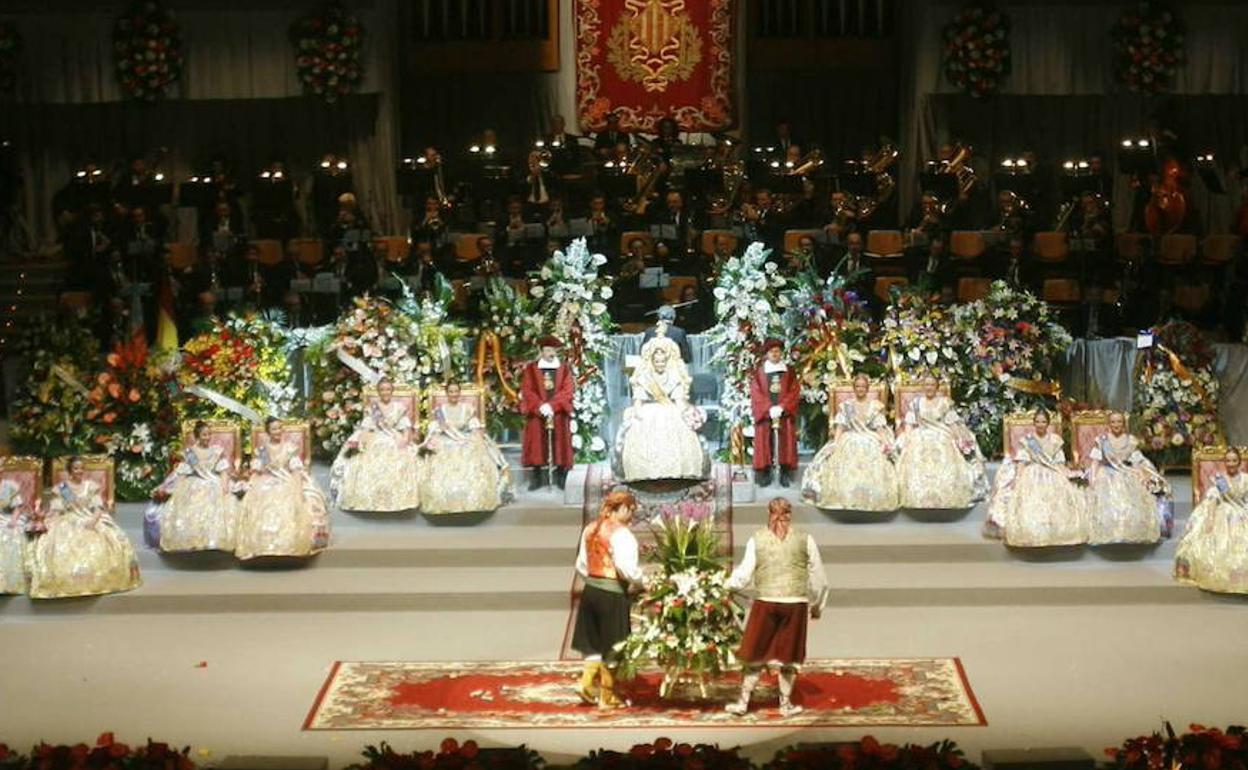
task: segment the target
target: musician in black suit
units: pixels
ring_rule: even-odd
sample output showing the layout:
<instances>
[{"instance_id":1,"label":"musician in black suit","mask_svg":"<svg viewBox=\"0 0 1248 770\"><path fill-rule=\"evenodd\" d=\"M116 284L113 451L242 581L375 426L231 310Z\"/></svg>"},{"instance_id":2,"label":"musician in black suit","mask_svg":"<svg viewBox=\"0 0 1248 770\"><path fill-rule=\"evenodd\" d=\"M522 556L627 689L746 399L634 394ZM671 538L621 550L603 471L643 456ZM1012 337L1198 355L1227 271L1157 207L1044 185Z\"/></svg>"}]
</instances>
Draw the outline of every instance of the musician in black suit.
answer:
<instances>
[{"instance_id":1,"label":"musician in black suit","mask_svg":"<svg viewBox=\"0 0 1248 770\"><path fill-rule=\"evenodd\" d=\"M499 245L500 253L499 263L503 273L511 277L524 277L540 257L540 247L529 238L526 227L534 222L534 217L526 215L524 201L518 196L512 196L507 202L504 217L497 227L494 240Z\"/></svg>"},{"instance_id":2,"label":"musician in black suit","mask_svg":"<svg viewBox=\"0 0 1248 770\"><path fill-rule=\"evenodd\" d=\"M565 120L562 115L556 115L551 118L550 131L544 138L545 146L551 154L551 171L557 175L563 175L576 173L579 162L579 147L580 137L567 132Z\"/></svg>"},{"instance_id":3,"label":"musician in black suit","mask_svg":"<svg viewBox=\"0 0 1248 770\"><path fill-rule=\"evenodd\" d=\"M651 224L660 228L656 236L656 256L664 268L680 273L696 274L696 267L690 263L690 257L695 247L699 226L695 219L694 214L685 207L683 196L679 191L668 191L664 199L666 205L653 220Z\"/></svg>"},{"instance_id":4,"label":"musician in black suit","mask_svg":"<svg viewBox=\"0 0 1248 770\"><path fill-rule=\"evenodd\" d=\"M525 170L517 185L517 193L521 196L524 207L529 216L540 217L544 214L552 197L558 196L558 185L556 177L538 149L528 152Z\"/></svg>"},{"instance_id":5,"label":"musician in black suit","mask_svg":"<svg viewBox=\"0 0 1248 770\"><path fill-rule=\"evenodd\" d=\"M608 210L606 195L601 192L595 192L590 198L587 219L591 232L586 240L591 252L605 254L613 265L619 254L619 229L616 220Z\"/></svg>"},{"instance_id":6,"label":"musician in black suit","mask_svg":"<svg viewBox=\"0 0 1248 770\"><path fill-rule=\"evenodd\" d=\"M245 259L246 242L244 221L241 211L235 211L227 200L221 199L214 206L212 216L200 238L203 255L201 262L212 269L214 261L217 277L221 285L234 287L247 286L249 275L248 264Z\"/></svg>"},{"instance_id":7,"label":"musician in black suit","mask_svg":"<svg viewBox=\"0 0 1248 770\"><path fill-rule=\"evenodd\" d=\"M666 304L659 307L656 312L657 322L643 333L642 346L651 339L661 334L673 340L678 346L682 359L687 363L691 362L692 358L690 345L686 331L676 324L676 311L672 306Z\"/></svg>"},{"instance_id":8,"label":"musician in black suit","mask_svg":"<svg viewBox=\"0 0 1248 770\"><path fill-rule=\"evenodd\" d=\"M602 160L610 159L615 153L617 145L622 144L629 148L632 144L632 136L620 128L620 116L613 112L608 114L604 130L597 133L594 138L594 151Z\"/></svg>"}]
</instances>

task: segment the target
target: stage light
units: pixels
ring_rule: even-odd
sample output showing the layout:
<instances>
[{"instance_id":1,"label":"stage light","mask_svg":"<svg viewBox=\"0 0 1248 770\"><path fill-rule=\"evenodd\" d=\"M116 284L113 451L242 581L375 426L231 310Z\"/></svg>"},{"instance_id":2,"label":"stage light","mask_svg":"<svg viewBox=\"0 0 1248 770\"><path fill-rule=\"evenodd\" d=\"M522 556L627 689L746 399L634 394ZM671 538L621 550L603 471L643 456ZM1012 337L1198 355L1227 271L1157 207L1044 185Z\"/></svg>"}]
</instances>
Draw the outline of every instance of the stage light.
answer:
<instances>
[{"instance_id":1,"label":"stage light","mask_svg":"<svg viewBox=\"0 0 1248 770\"><path fill-rule=\"evenodd\" d=\"M349 167L347 161L343 160L339 160L336 167L340 170L345 170Z\"/></svg>"},{"instance_id":2,"label":"stage light","mask_svg":"<svg viewBox=\"0 0 1248 770\"><path fill-rule=\"evenodd\" d=\"M475 154L481 152L481 146L474 144L469 147L469 152Z\"/></svg>"},{"instance_id":3,"label":"stage light","mask_svg":"<svg viewBox=\"0 0 1248 770\"><path fill-rule=\"evenodd\" d=\"M1015 162L1012 158L1007 158L1002 160L1001 165L1006 168L1013 169L1015 166Z\"/></svg>"},{"instance_id":4,"label":"stage light","mask_svg":"<svg viewBox=\"0 0 1248 770\"><path fill-rule=\"evenodd\" d=\"M273 173L272 178L279 180L284 178L284 173L280 170Z\"/></svg>"},{"instance_id":5,"label":"stage light","mask_svg":"<svg viewBox=\"0 0 1248 770\"><path fill-rule=\"evenodd\" d=\"M76 172L75 176L78 178L85 178L87 175L87 171L83 170L80 170Z\"/></svg>"},{"instance_id":6,"label":"stage light","mask_svg":"<svg viewBox=\"0 0 1248 770\"><path fill-rule=\"evenodd\" d=\"M270 179L272 175L270 171L266 170L260 173L259 177L262 179Z\"/></svg>"},{"instance_id":7,"label":"stage light","mask_svg":"<svg viewBox=\"0 0 1248 770\"><path fill-rule=\"evenodd\" d=\"M493 145L485 145L484 149L484 153L491 155L496 152L496 147Z\"/></svg>"},{"instance_id":8,"label":"stage light","mask_svg":"<svg viewBox=\"0 0 1248 770\"><path fill-rule=\"evenodd\" d=\"M1068 160L1063 163L1063 169L1069 171L1074 169L1076 165L1074 161Z\"/></svg>"},{"instance_id":9,"label":"stage light","mask_svg":"<svg viewBox=\"0 0 1248 770\"><path fill-rule=\"evenodd\" d=\"M324 169L328 169L332 166L329 160L321 160L320 167Z\"/></svg>"},{"instance_id":10,"label":"stage light","mask_svg":"<svg viewBox=\"0 0 1248 770\"><path fill-rule=\"evenodd\" d=\"M773 168L779 168L780 166L780 162L775 160L773 160L769 165Z\"/></svg>"},{"instance_id":11,"label":"stage light","mask_svg":"<svg viewBox=\"0 0 1248 770\"><path fill-rule=\"evenodd\" d=\"M91 177L100 176L103 172L99 169L93 169L91 173Z\"/></svg>"},{"instance_id":12,"label":"stage light","mask_svg":"<svg viewBox=\"0 0 1248 770\"><path fill-rule=\"evenodd\" d=\"M538 149L544 148L546 143L543 139L539 139L534 142L534 147Z\"/></svg>"},{"instance_id":13,"label":"stage light","mask_svg":"<svg viewBox=\"0 0 1248 770\"><path fill-rule=\"evenodd\" d=\"M163 182L165 177L163 173L157 172L154 176L154 181L159 182Z\"/></svg>"}]
</instances>

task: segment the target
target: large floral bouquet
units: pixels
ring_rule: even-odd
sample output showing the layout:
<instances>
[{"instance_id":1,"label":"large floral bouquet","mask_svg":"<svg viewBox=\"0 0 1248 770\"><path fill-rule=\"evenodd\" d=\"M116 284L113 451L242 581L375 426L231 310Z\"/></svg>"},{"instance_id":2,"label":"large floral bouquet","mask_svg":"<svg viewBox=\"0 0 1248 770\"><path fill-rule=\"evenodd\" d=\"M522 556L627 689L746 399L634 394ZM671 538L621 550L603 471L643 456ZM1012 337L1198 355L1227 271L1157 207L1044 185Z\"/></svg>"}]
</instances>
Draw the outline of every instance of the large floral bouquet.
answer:
<instances>
[{"instance_id":1,"label":"large floral bouquet","mask_svg":"<svg viewBox=\"0 0 1248 770\"><path fill-rule=\"evenodd\" d=\"M590 253L584 238L578 238L564 251L556 251L535 276L539 282L531 288L530 295L537 300L536 310L542 319L542 327L564 342L568 360L577 376L572 425L572 444L579 462L595 462L605 458L607 447L601 435L601 428L607 405L607 397L604 364L612 349L610 334L615 328L606 303L612 296L612 288L599 271L607 261L604 255Z\"/></svg>"},{"instance_id":2,"label":"large floral bouquet","mask_svg":"<svg viewBox=\"0 0 1248 770\"><path fill-rule=\"evenodd\" d=\"M178 382L184 397L177 401L179 421L206 418L235 418L241 416L257 419L268 415L285 416L293 412L297 403L289 359L289 341L285 330L276 323L257 315L216 320L211 330L191 338L182 348ZM240 416L233 403L240 405L246 412Z\"/></svg>"},{"instance_id":3,"label":"large floral bouquet","mask_svg":"<svg viewBox=\"0 0 1248 770\"><path fill-rule=\"evenodd\" d=\"M785 338L784 314L788 307L788 299L783 292L789 281L770 258L770 251L760 242L749 245L742 256L729 258L722 267L718 284L714 290L717 324L707 332L718 350L717 365L724 377L720 399L720 418L732 430L734 448L744 444L743 437L752 431L749 380L758 363L764 342L770 337Z\"/></svg>"},{"instance_id":4,"label":"large floral bouquet","mask_svg":"<svg viewBox=\"0 0 1248 770\"><path fill-rule=\"evenodd\" d=\"M522 418L515 409L521 372L536 350L538 336L543 324L542 316L533 299L518 292L503 278L492 278L487 282L482 303L474 360L477 381L483 383L492 381L494 385L488 388L489 398L488 422L491 433L496 434L503 429L518 428L522 425Z\"/></svg>"},{"instance_id":5,"label":"large floral bouquet","mask_svg":"<svg viewBox=\"0 0 1248 770\"><path fill-rule=\"evenodd\" d=\"M936 302L924 293L911 290L898 293L886 310L881 325L879 343L889 357L889 365L895 378L911 379L929 371L948 381L955 392L964 387L971 371L966 356L968 337L958 326L951 309Z\"/></svg>"},{"instance_id":6,"label":"large floral bouquet","mask_svg":"<svg viewBox=\"0 0 1248 770\"><path fill-rule=\"evenodd\" d=\"M180 77L183 63L183 45L180 28L169 11L158 0L134 0L115 22L113 36L116 75L121 89L130 97L150 102L162 97Z\"/></svg>"},{"instance_id":7,"label":"large floral bouquet","mask_svg":"<svg viewBox=\"0 0 1248 770\"><path fill-rule=\"evenodd\" d=\"M291 39L295 50L297 75L306 93L316 95L331 103L358 90L364 75L361 57L364 35L364 29L358 18L347 10L338 2L330 2L318 12L297 20L291 28Z\"/></svg>"},{"instance_id":8,"label":"large floral bouquet","mask_svg":"<svg viewBox=\"0 0 1248 770\"><path fill-rule=\"evenodd\" d=\"M954 86L977 98L982 98L996 91L1001 81L1010 70L1009 19L989 2L976 0L963 7L944 28L943 33L945 75Z\"/></svg>"},{"instance_id":9,"label":"large floral bouquet","mask_svg":"<svg viewBox=\"0 0 1248 770\"><path fill-rule=\"evenodd\" d=\"M928 745L907 744L900 746L893 744L882 744L871 736L866 736L856 743L818 744L799 745L780 750L771 761L763 766L764 770L977 770L978 766L966 759L964 753L953 741L947 740Z\"/></svg>"},{"instance_id":10,"label":"large floral bouquet","mask_svg":"<svg viewBox=\"0 0 1248 770\"><path fill-rule=\"evenodd\" d=\"M1134 92L1160 93L1168 90L1173 83L1177 68L1184 58L1184 24L1175 14L1169 4L1155 0L1145 0L1124 11L1111 32L1114 41L1116 78L1120 84Z\"/></svg>"},{"instance_id":11,"label":"large floral bouquet","mask_svg":"<svg viewBox=\"0 0 1248 770\"><path fill-rule=\"evenodd\" d=\"M89 385L99 367L99 344L89 328L74 316L64 315L39 318L21 333L14 350L29 365L29 373L13 405L11 435L15 451L43 456L92 452L95 448L92 429L87 419Z\"/></svg>"},{"instance_id":12,"label":"large floral bouquet","mask_svg":"<svg viewBox=\"0 0 1248 770\"><path fill-rule=\"evenodd\" d=\"M681 679L691 678L697 682L704 698L707 677L720 675L735 665L734 651L740 642L742 611L733 601L728 587L726 566L713 520L708 517L695 518L671 512L655 521L656 548L649 555L661 568L637 603L643 618L631 635L617 646L621 677L630 678L647 665L657 665L665 675L659 692L662 697L670 696Z\"/></svg>"},{"instance_id":13,"label":"large floral bouquet","mask_svg":"<svg viewBox=\"0 0 1248 770\"><path fill-rule=\"evenodd\" d=\"M1027 291L1013 288L1003 281L995 281L983 299L957 307L954 312L958 327L969 337L971 366L969 379L961 394L961 401L967 409L965 418L985 454L995 454L1001 448L1002 419L1011 412L1055 405L1055 398L1061 394L1055 376L1060 357L1072 343L1072 337L1056 320L1045 303Z\"/></svg>"},{"instance_id":14,"label":"large floral bouquet","mask_svg":"<svg viewBox=\"0 0 1248 770\"><path fill-rule=\"evenodd\" d=\"M1248 731L1242 726L1229 726L1225 731L1196 724L1190 725L1187 733L1176 735L1171 725L1167 721L1164 736L1159 732L1126 740L1120 747L1106 749L1106 754L1111 757L1115 770L1242 770L1248 766Z\"/></svg>"},{"instance_id":15,"label":"large floral bouquet","mask_svg":"<svg viewBox=\"0 0 1248 770\"><path fill-rule=\"evenodd\" d=\"M23 40L15 23L8 21L0 20L0 96L11 94L15 90L16 80L17 57L22 48Z\"/></svg>"},{"instance_id":16,"label":"large floral bouquet","mask_svg":"<svg viewBox=\"0 0 1248 770\"><path fill-rule=\"evenodd\" d=\"M1217 418L1218 413L1219 385L1213 371L1214 351L1197 327L1185 322L1172 322L1153 330L1155 345L1140 352L1137 360L1133 410L1136 417L1134 423L1144 451L1157 463L1163 465L1180 465L1188 462L1192 448L1217 443L1220 433Z\"/></svg>"}]
</instances>

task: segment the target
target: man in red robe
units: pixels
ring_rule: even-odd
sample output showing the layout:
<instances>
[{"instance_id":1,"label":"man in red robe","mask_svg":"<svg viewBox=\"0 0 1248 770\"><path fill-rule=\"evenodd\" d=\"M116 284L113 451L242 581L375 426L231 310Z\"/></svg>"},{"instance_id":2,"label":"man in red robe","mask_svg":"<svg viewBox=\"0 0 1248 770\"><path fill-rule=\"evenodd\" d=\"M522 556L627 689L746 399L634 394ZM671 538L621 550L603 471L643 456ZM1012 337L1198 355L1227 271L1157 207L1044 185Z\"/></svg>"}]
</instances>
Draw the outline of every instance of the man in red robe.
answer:
<instances>
[{"instance_id":1,"label":"man in red robe","mask_svg":"<svg viewBox=\"0 0 1248 770\"><path fill-rule=\"evenodd\" d=\"M753 467L755 471L755 484L766 487L772 480L773 457L778 453L781 486L788 487L798 464L796 420L800 391L797 379L783 359L784 347L780 340L770 339L764 344L764 359L752 374L750 382L751 407L754 424L753 453Z\"/></svg>"},{"instance_id":2,"label":"man in red robe","mask_svg":"<svg viewBox=\"0 0 1248 770\"><path fill-rule=\"evenodd\" d=\"M547 466L553 466L555 482L560 489L564 488L567 472L573 465L574 456L571 438L571 422L573 410L574 378L570 368L557 357L562 344L556 337L548 336L539 340L540 352L539 358L525 366L521 381L519 410L526 418L522 441L522 463L531 473L529 489L534 490L544 486Z\"/></svg>"}]
</instances>

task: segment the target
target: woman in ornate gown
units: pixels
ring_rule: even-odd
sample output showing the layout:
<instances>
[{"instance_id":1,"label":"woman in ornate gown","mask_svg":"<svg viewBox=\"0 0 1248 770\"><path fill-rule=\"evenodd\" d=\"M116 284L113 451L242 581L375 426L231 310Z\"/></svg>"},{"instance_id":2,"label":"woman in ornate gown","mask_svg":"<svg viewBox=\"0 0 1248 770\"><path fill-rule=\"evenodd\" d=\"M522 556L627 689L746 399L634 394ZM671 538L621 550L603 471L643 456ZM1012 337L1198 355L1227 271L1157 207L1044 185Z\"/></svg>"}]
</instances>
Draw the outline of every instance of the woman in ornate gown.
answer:
<instances>
[{"instance_id":1,"label":"woman in ornate gown","mask_svg":"<svg viewBox=\"0 0 1248 770\"><path fill-rule=\"evenodd\" d=\"M1193 511L1176 553L1175 576L1177 580L1214 592L1248 594L1248 475L1243 472L1242 459L1238 450L1231 448L1226 451L1223 473L1215 475L1202 500Z\"/></svg>"},{"instance_id":2,"label":"woman in ornate gown","mask_svg":"<svg viewBox=\"0 0 1248 770\"><path fill-rule=\"evenodd\" d=\"M407 404L393 399L394 383L383 379L377 385L377 399L367 402L361 422L340 451L331 469L331 490L339 509L352 511L393 512L417 509L420 502L418 477L420 461L416 446L412 442L413 425Z\"/></svg>"},{"instance_id":3,"label":"woman in ornate gown","mask_svg":"<svg viewBox=\"0 0 1248 770\"><path fill-rule=\"evenodd\" d=\"M939 380L928 374L922 381L922 394L913 398L907 406L903 430L898 438L899 449L898 468L901 507L912 509L954 509L969 508L987 495L988 486L985 462L974 437L964 424L951 399L939 393Z\"/></svg>"},{"instance_id":4,"label":"woman in ornate gown","mask_svg":"<svg viewBox=\"0 0 1248 770\"><path fill-rule=\"evenodd\" d=\"M1067 465L1061 437L1050 430L1051 417L1040 409L1033 417L1033 430L1020 438L1009 456L1004 459L995 479L995 486L989 502L987 531L990 536L1001 535L1008 546L1039 547L1084 544L1088 538L1086 493L1073 481Z\"/></svg>"},{"instance_id":5,"label":"woman in ornate gown","mask_svg":"<svg viewBox=\"0 0 1248 770\"><path fill-rule=\"evenodd\" d=\"M38 599L76 597L129 591L140 585L140 572L134 548L124 532L115 523L98 484L86 478L83 459L75 456L68 462L68 478L56 485L51 492L44 532L31 545L29 555L30 577L29 596Z\"/></svg>"},{"instance_id":6,"label":"woman in ornate gown","mask_svg":"<svg viewBox=\"0 0 1248 770\"><path fill-rule=\"evenodd\" d=\"M508 464L498 448L486 433L477 413L476 405L462 400L461 385L453 382L446 385L446 401L434 409L428 435L421 447L428 451L421 462L419 493L423 512L427 514L442 514L493 511L510 501L513 495Z\"/></svg>"},{"instance_id":7,"label":"woman in ornate gown","mask_svg":"<svg viewBox=\"0 0 1248 770\"><path fill-rule=\"evenodd\" d=\"M27 540L27 518L24 513L23 508L26 503L22 498L18 484L10 479L4 479L0 484L0 594L23 594L27 592L28 583L26 562Z\"/></svg>"},{"instance_id":8,"label":"woman in ornate gown","mask_svg":"<svg viewBox=\"0 0 1248 770\"><path fill-rule=\"evenodd\" d=\"M237 532L235 555L242 560L271 556L306 557L317 554L328 546L330 525L325 497L305 468L301 458L302 447L296 442L284 441L281 421L271 416L265 423L265 434L259 439L251 465L252 472L248 489L242 501Z\"/></svg>"},{"instance_id":9,"label":"woman in ornate gown","mask_svg":"<svg viewBox=\"0 0 1248 770\"><path fill-rule=\"evenodd\" d=\"M1154 543L1160 541L1165 527L1164 508L1170 497L1169 485L1140 450L1138 439L1126 432L1126 418L1121 412L1112 412L1109 417L1109 431L1097 437L1088 457L1088 542L1093 545L1121 543Z\"/></svg>"},{"instance_id":10,"label":"woman in ornate gown","mask_svg":"<svg viewBox=\"0 0 1248 770\"><path fill-rule=\"evenodd\" d=\"M833 419L833 439L820 449L805 472L803 480L803 495L819 508L876 512L886 512L898 509L898 476L891 458L894 449L894 436L886 421L883 404L869 397L870 380L862 373L854 378L854 397L841 403Z\"/></svg>"},{"instance_id":11,"label":"woman in ornate gown","mask_svg":"<svg viewBox=\"0 0 1248 770\"><path fill-rule=\"evenodd\" d=\"M232 462L221 447L210 444L211 435L206 422L196 421L192 434L193 443L183 451L183 455L164 482L155 490L154 498L158 501L152 513L158 523L159 539L157 547L164 552L186 552L210 550L234 551L239 504L231 489Z\"/></svg>"},{"instance_id":12,"label":"woman in ornate gown","mask_svg":"<svg viewBox=\"0 0 1248 770\"><path fill-rule=\"evenodd\" d=\"M690 378L676 342L666 336L655 336L642 347L639 364L630 378L632 405L625 410L613 450L613 470L620 479L627 482L673 479L705 479L709 473L709 457L697 432L705 419L702 411L688 403Z\"/></svg>"}]
</instances>

